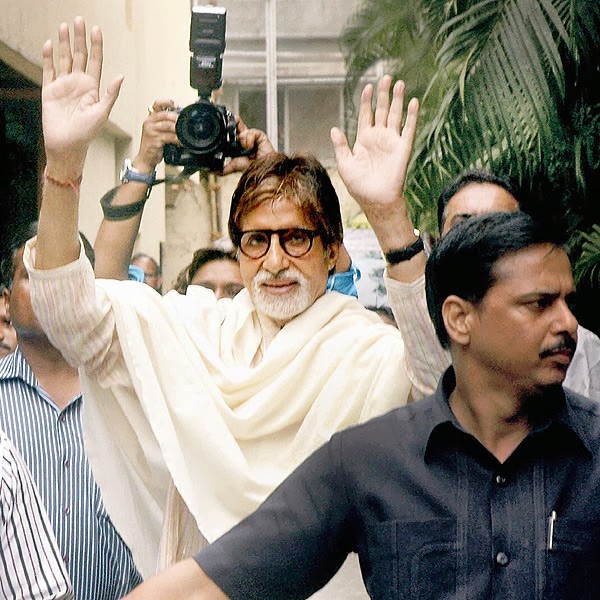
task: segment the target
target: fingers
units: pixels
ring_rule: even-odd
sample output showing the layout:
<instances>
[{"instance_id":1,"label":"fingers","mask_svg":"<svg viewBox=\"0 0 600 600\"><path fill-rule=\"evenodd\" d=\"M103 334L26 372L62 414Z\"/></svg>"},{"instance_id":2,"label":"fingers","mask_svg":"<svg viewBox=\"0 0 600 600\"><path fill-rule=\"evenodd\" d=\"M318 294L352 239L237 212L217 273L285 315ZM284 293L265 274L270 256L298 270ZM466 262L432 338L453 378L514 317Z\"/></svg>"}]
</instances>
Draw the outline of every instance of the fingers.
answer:
<instances>
[{"instance_id":1,"label":"fingers","mask_svg":"<svg viewBox=\"0 0 600 600\"><path fill-rule=\"evenodd\" d=\"M392 93L392 100L387 119L387 125L395 131L399 132L402 124L405 83L399 79L394 85ZM388 90L388 96L389 94L389 88Z\"/></svg>"},{"instance_id":2,"label":"fingers","mask_svg":"<svg viewBox=\"0 0 600 600\"><path fill-rule=\"evenodd\" d=\"M391 78L389 75L385 75L379 80L374 122L376 126L387 126L388 122L388 117L390 106L389 94L391 85Z\"/></svg>"},{"instance_id":3,"label":"fingers","mask_svg":"<svg viewBox=\"0 0 600 600\"><path fill-rule=\"evenodd\" d=\"M71 43L68 23L61 23L59 27L58 60L58 76L67 75L73 72L87 73L95 79L99 84L102 70L103 56L103 43L101 30L97 27L92 28L90 39L89 63L85 20L81 17L75 17L73 25L73 51L71 51ZM44 67L46 71L45 81L50 82L56 77L52 55L52 44L47 42L43 47Z\"/></svg>"},{"instance_id":4,"label":"fingers","mask_svg":"<svg viewBox=\"0 0 600 600\"><path fill-rule=\"evenodd\" d=\"M357 126L357 134L360 134L361 130L368 128L372 126L372 108L373 88L373 84L367 84L363 89L361 96Z\"/></svg>"},{"instance_id":5,"label":"fingers","mask_svg":"<svg viewBox=\"0 0 600 600\"><path fill-rule=\"evenodd\" d=\"M417 126L419 107L419 103L416 98L412 98L409 103L407 109L407 113L405 123L402 132L402 136L407 142L411 149L415 138Z\"/></svg>"},{"instance_id":6,"label":"fingers","mask_svg":"<svg viewBox=\"0 0 600 600\"><path fill-rule=\"evenodd\" d=\"M235 118L236 122L236 129L238 136L243 133L243 132L248 130L247 126L243 120L238 114Z\"/></svg>"},{"instance_id":7,"label":"fingers","mask_svg":"<svg viewBox=\"0 0 600 600\"><path fill-rule=\"evenodd\" d=\"M58 61L59 72L59 76L69 74L72 68L72 60L70 40L68 23L61 23L59 27Z\"/></svg>"},{"instance_id":8,"label":"fingers","mask_svg":"<svg viewBox=\"0 0 600 600\"><path fill-rule=\"evenodd\" d=\"M104 96L100 101L101 106L104 114L107 118L118 97L124 77L121 75L116 78L109 86Z\"/></svg>"},{"instance_id":9,"label":"fingers","mask_svg":"<svg viewBox=\"0 0 600 600\"><path fill-rule=\"evenodd\" d=\"M88 74L92 76L99 84L101 76L103 61L103 38L102 33L99 27L95 26L92 29L90 37L90 54L87 69Z\"/></svg>"},{"instance_id":10,"label":"fingers","mask_svg":"<svg viewBox=\"0 0 600 600\"><path fill-rule=\"evenodd\" d=\"M254 129L246 129L240 132L238 136L240 143L244 149L251 150L249 149L254 149L257 157L261 157L266 155L275 151L267 135L261 130L253 128Z\"/></svg>"},{"instance_id":11,"label":"fingers","mask_svg":"<svg viewBox=\"0 0 600 600\"><path fill-rule=\"evenodd\" d=\"M221 173L222 175L226 175L231 174L237 172L242 172L247 169L251 162L249 158L245 157L234 157L229 160L225 165Z\"/></svg>"},{"instance_id":12,"label":"fingers","mask_svg":"<svg viewBox=\"0 0 600 600\"><path fill-rule=\"evenodd\" d=\"M76 17L74 20L73 31L73 46L72 67L72 71L85 72L87 64L88 56L86 37L86 28L84 20L80 17Z\"/></svg>"},{"instance_id":13,"label":"fingers","mask_svg":"<svg viewBox=\"0 0 600 600\"><path fill-rule=\"evenodd\" d=\"M55 77L55 72L53 56L53 46L51 40L47 40L43 46L42 50L43 64L43 87L47 86L54 81Z\"/></svg>"},{"instance_id":14,"label":"fingers","mask_svg":"<svg viewBox=\"0 0 600 600\"><path fill-rule=\"evenodd\" d=\"M352 153L345 135L339 128L333 127L330 132L330 137L333 146L335 159L339 169L340 165L348 158L350 157Z\"/></svg>"},{"instance_id":15,"label":"fingers","mask_svg":"<svg viewBox=\"0 0 600 600\"><path fill-rule=\"evenodd\" d=\"M171 111L175 109L175 102L171 99L158 99L153 102L152 107L152 113L158 113L164 111Z\"/></svg>"},{"instance_id":16,"label":"fingers","mask_svg":"<svg viewBox=\"0 0 600 600\"><path fill-rule=\"evenodd\" d=\"M404 105L405 82L399 79L393 86L391 104L390 99L391 76L385 75L379 82L377 92L377 99L374 113L372 107L373 87L370 83L363 89L358 119L357 135L360 136L361 131L371 127L384 127L390 129L399 134L403 132L412 138L416 129L416 123L418 112L418 101L412 101L411 110L406 116L407 121L402 129Z\"/></svg>"}]
</instances>

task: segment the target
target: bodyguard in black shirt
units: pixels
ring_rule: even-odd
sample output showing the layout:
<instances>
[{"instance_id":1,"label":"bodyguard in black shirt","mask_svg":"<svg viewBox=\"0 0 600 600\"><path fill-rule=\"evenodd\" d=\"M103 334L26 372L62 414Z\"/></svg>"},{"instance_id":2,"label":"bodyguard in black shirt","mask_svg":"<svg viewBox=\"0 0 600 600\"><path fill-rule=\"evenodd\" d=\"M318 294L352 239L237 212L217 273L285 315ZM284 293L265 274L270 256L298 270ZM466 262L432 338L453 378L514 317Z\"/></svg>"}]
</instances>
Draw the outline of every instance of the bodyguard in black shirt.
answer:
<instances>
[{"instance_id":1,"label":"bodyguard in black shirt","mask_svg":"<svg viewBox=\"0 0 600 600\"><path fill-rule=\"evenodd\" d=\"M358 552L365 583L372 598L425 599L592 599L600 595L600 405L564 390L561 385L575 348L577 323L568 306L575 292L569 262L556 237L523 213L496 213L470 219L450 230L428 260L426 276L429 311L442 344L450 348L453 364L432 396L340 433L305 461L257 511L195 557L150 580L127 597L134 598L307 598L331 578L350 552Z\"/></svg>"}]
</instances>

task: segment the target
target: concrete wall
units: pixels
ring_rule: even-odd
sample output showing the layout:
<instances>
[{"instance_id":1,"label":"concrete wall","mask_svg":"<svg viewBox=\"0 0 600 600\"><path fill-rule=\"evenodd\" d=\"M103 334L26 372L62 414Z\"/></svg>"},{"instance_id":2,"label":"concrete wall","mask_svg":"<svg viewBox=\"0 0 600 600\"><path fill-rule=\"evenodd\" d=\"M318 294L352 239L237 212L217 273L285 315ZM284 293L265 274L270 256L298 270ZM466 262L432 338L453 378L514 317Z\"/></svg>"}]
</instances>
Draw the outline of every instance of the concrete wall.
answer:
<instances>
[{"instance_id":1,"label":"concrete wall","mask_svg":"<svg viewBox=\"0 0 600 600\"><path fill-rule=\"evenodd\" d=\"M104 32L105 57L102 90L116 75L123 74L125 79L120 96L112 112L109 125L90 148L82 186L81 229L93 242L101 217L98 199L117 182L122 159L137 153L142 123L147 114L147 107L157 98L173 98L181 107L193 102L198 94L189 85L189 43L190 1L184 0L0 0L0 59L36 83L41 84L41 47L47 38L57 39L58 24L81 14L90 25L98 24ZM212 193L207 193L207 186L196 177L185 184L165 191L165 185L155 187L146 207L136 249L162 259L165 290L169 288L180 269L184 267L197 247L208 245L221 233L225 233L229 199L238 177L213 178ZM341 81L343 77L343 62L337 43L337 36L360 0L305 0L277 0L279 75L285 78L309 78L314 76ZM223 71L225 81L254 74L264 81L264 0L221 0L214 3L227 8L227 43ZM348 221L359 212L334 171L332 177L341 197L344 217ZM308 122L305 129L314 128L314 123ZM327 131L334 122L322 125Z\"/></svg>"},{"instance_id":2,"label":"concrete wall","mask_svg":"<svg viewBox=\"0 0 600 600\"><path fill-rule=\"evenodd\" d=\"M45 40L51 38L56 44L58 27L61 21L72 21L73 16L82 15L89 26L96 24L103 29L105 54L102 90L116 75L123 74L125 78L122 90L111 116L110 124L90 149L83 180L81 229L93 241L101 216L98 201L102 194L116 184L122 159L137 152L142 122L153 99L172 96L182 100L193 99L188 84L188 58L189 0L171 0L167 3L152 0L0 0L0 59L37 83L41 85L41 48ZM143 228L137 243L137 248L158 257L160 244L165 238L164 193L162 185L154 190L145 215Z\"/></svg>"}]
</instances>

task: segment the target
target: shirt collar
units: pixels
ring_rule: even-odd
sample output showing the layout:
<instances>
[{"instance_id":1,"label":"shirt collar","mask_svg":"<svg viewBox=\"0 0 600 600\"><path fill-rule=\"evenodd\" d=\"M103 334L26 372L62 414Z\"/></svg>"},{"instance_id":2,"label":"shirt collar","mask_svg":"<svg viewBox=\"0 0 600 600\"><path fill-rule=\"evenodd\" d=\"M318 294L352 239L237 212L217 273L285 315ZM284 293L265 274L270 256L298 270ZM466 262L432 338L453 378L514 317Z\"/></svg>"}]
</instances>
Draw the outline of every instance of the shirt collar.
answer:
<instances>
[{"instance_id":1,"label":"shirt collar","mask_svg":"<svg viewBox=\"0 0 600 600\"><path fill-rule=\"evenodd\" d=\"M427 461L435 445L443 444L448 434L458 433L467 436L471 435L462 428L449 406L449 398L456 385L455 373L451 365L439 380L438 386L432 398L431 412L429 422L428 434L424 439L422 454L423 459ZM591 454L595 444L591 438L591 432L580 412L573 406L571 393L562 390L559 410L544 423L536 427L531 434L535 434L544 431L553 432L562 436L567 441L571 440L582 446Z\"/></svg>"},{"instance_id":2,"label":"shirt collar","mask_svg":"<svg viewBox=\"0 0 600 600\"><path fill-rule=\"evenodd\" d=\"M565 397L565 401L560 413L556 416L556 421L565 427L574 434L577 439L585 448L591 456L597 446L596 434L592 432L590 426L591 416L588 410L578 410L574 393L563 389ZM594 409L596 403L594 401Z\"/></svg>"},{"instance_id":3,"label":"shirt collar","mask_svg":"<svg viewBox=\"0 0 600 600\"><path fill-rule=\"evenodd\" d=\"M428 428L427 435L423 437L423 445L421 449L421 454L424 461L427 461L433 446L442 433L452 427L457 430L462 431L461 427L449 406L448 399L455 386L455 374L451 365L439 380L437 388L431 399L430 412L428 419Z\"/></svg>"},{"instance_id":4,"label":"shirt collar","mask_svg":"<svg viewBox=\"0 0 600 600\"><path fill-rule=\"evenodd\" d=\"M0 361L0 380L17 379L21 379L28 385L32 387L38 387L38 382L32 370L21 352L19 347L17 346L16 350Z\"/></svg>"},{"instance_id":5,"label":"shirt collar","mask_svg":"<svg viewBox=\"0 0 600 600\"><path fill-rule=\"evenodd\" d=\"M54 409L60 412L64 412L81 401L82 395L80 394L73 398L61 411L56 405L46 391L42 388L29 364L17 346L15 351L1 360L0 361L0 381L6 380L17 379L21 380L28 386L36 390L39 396Z\"/></svg>"}]
</instances>

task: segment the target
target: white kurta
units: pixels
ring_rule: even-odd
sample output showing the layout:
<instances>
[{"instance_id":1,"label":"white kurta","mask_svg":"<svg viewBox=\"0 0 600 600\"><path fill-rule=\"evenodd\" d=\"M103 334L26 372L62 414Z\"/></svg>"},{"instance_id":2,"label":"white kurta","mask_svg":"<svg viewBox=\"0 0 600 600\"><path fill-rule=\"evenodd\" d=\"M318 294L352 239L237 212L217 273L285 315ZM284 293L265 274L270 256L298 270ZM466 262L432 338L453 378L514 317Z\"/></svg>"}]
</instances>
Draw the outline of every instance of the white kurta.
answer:
<instances>
[{"instance_id":1,"label":"white kurta","mask_svg":"<svg viewBox=\"0 0 600 600\"><path fill-rule=\"evenodd\" d=\"M211 541L255 509L289 472L336 431L408 402L412 385L406 371L404 346L399 332L362 307L355 299L332 292L319 298L314 305L278 331L257 316L246 290L231 301L216 301L211 291L192 286L184 297L172 292L163 297L138 282L96 281L86 258L52 271L37 271L31 266L29 242L24 259L30 273L31 296L35 312L53 344L60 349L70 363L81 367L84 390L84 426L89 459L113 522L130 547L137 565L146 577L155 570L167 489L172 480L204 536ZM252 366L257 351L262 359Z\"/></svg>"}]
</instances>

